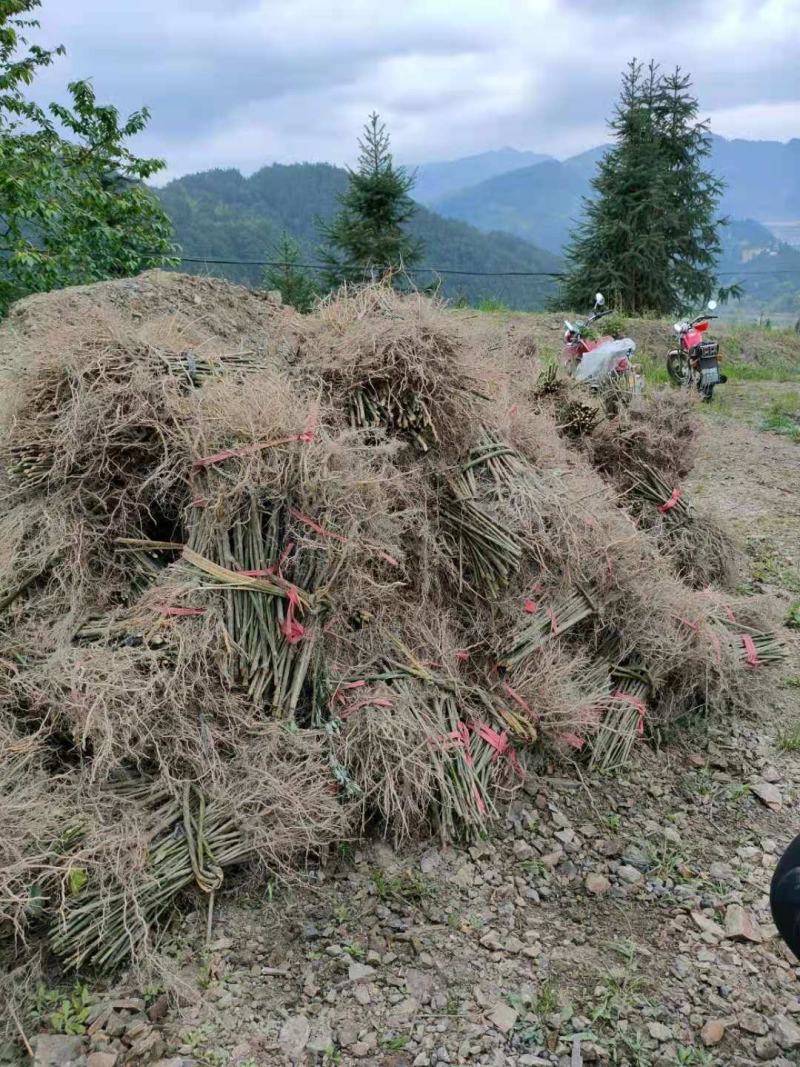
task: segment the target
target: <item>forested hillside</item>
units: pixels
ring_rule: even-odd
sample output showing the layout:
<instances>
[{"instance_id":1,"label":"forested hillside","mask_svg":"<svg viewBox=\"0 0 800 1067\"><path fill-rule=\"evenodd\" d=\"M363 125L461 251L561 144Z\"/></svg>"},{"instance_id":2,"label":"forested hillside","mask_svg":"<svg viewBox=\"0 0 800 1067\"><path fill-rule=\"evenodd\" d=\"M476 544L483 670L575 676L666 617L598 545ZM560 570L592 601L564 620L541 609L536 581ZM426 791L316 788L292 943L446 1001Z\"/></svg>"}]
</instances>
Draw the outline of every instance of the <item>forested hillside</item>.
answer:
<instances>
[{"instance_id":1,"label":"forested hillside","mask_svg":"<svg viewBox=\"0 0 800 1067\"><path fill-rule=\"evenodd\" d=\"M332 217L347 183L346 171L326 164L273 165L266 167L246 179L237 170L212 170L179 178L158 192L162 202L172 219L183 255L191 258L257 260L270 259L284 230L297 239L306 262L319 262L318 220ZM484 233L461 221L446 219L420 206L410 227L424 243L423 265L454 270L497 272L559 271L562 263L557 256L508 233ZM500 299L513 308L540 309L555 288L552 278L498 278L443 275L442 290L449 299L463 297L473 303L485 298ZM204 271L248 284L258 284L262 274L258 267L220 266L186 263L183 269ZM429 284L437 279L430 271L415 274L418 285Z\"/></svg>"}]
</instances>

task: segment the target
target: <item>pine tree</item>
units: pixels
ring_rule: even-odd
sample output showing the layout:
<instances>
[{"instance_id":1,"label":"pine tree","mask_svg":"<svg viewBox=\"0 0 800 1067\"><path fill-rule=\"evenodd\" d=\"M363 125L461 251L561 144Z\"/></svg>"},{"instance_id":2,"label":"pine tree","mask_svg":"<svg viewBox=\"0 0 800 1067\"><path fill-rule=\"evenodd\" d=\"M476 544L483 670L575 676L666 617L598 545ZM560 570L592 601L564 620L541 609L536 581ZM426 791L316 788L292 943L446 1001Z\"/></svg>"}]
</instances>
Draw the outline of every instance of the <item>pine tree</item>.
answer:
<instances>
[{"instance_id":1,"label":"pine tree","mask_svg":"<svg viewBox=\"0 0 800 1067\"><path fill-rule=\"evenodd\" d=\"M283 302L303 314L309 313L313 308L317 293L316 285L300 266L300 247L288 233L284 233L280 243L275 250L276 265L265 267L263 282L266 288L280 291Z\"/></svg>"},{"instance_id":2,"label":"pine tree","mask_svg":"<svg viewBox=\"0 0 800 1067\"><path fill-rule=\"evenodd\" d=\"M719 230L724 221L715 214L724 185L703 167L710 150L708 125L698 120L698 101L690 94L690 78L679 70L665 77L652 62L647 68L633 60L623 75L620 99L610 124L615 143L603 159L593 180L594 197L585 202L584 217L565 253L569 267L562 289L562 298L570 307L589 307L597 290L603 291L609 303L629 313L648 311L671 313L709 296L714 287L714 266L720 251Z\"/></svg>"},{"instance_id":3,"label":"pine tree","mask_svg":"<svg viewBox=\"0 0 800 1067\"><path fill-rule=\"evenodd\" d=\"M415 179L402 168L394 166L387 130L377 114L373 112L364 128L363 136L359 141L360 152L357 171L350 170L348 189L340 199L340 209L331 222L321 224L321 233L328 246L322 253L326 268L325 280L332 287L347 281L363 281L411 266L419 260L422 251L420 243L409 235L406 227L417 207L409 195Z\"/></svg>"}]
</instances>

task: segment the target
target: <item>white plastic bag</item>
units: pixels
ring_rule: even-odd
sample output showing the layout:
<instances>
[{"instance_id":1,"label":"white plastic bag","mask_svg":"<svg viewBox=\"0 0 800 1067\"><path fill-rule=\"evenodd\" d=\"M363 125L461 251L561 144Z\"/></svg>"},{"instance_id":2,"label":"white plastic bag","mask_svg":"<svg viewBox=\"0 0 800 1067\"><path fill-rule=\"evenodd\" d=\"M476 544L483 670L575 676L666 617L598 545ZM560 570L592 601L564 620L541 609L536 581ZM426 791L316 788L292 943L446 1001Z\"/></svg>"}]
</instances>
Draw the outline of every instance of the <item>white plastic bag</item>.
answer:
<instances>
[{"instance_id":1,"label":"white plastic bag","mask_svg":"<svg viewBox=\"0 0 800 1067\"><path fill-rule=\"evenodd\" d=\"M627 338L605 342L583 356L576 370L575 376L578 381L600 382L618 369L622 370L626 369L635 350L635 344L632 339Z\"/></svg>"}]
</instances>

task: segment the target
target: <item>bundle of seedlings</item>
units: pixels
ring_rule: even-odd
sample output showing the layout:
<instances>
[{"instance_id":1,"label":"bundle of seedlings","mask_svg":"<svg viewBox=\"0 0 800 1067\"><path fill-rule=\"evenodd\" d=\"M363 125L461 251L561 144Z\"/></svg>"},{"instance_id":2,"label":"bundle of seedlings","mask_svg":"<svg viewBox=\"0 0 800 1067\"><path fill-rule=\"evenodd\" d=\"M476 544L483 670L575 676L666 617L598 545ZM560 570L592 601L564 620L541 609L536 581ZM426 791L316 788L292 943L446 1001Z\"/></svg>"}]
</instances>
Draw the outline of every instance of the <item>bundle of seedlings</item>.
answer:
<instances>
[{"instance_id":1,"label":"bundle of seedlings","mask_svg":"<svg viewBox=\"0 0 800 1067\"><path fill-rule=\"evenodd\" d=\"M630 470L629 481L631 498L640 503L637 512L640 522L648 526L668 554L679 576L695 589L715 584L725 588L734 588L739 574L741 551L729 531L716 516L697 510L689 500L684 490L676 485L671 485L659 471L643 463Z\"/></svg>"},{"instance_id":2,"label":"bundle of seedlings","mask_svg":"<svg viewBox=\"0 0 800 1067\"><path fill-rule=\"evenodd\" d=\"M566 380L560 372L558 364L554 361L547 364L540 372L537 378L534 395L537 399L541 399L560 396L565 390L567 386Z\"/></svg>"},{"instance_id":3,"label":"bundle of seedlings","mask_svg":"<svg viewBox=\"0 0 800 1067\"><path fill-rule=\"evenodd\" d=\"M669 483L675 484L686 478L693 468L697 457L701 427L697 411L700 398L685 390L660 389L649 391L631 406L620 413L618 418L607 420L597 427L589 442L594 465L623 489L628 488L630 473L643 465L658 472Z\"/></svg>"},{"instance_id":4,"label":"bundle of seedlings","mask_svg":"<svg viewBox=\"0 0 800 1067\"><path fill-rule=\"evenodd\" d=\"M581 438L589 435L603 417L603 411L601 406L592 400L576 395L556 400L555 411L558 431L568 437Z\"/></svg>"},{"instance_id":5,"label":"bundle of seedlings","mask_svg":"<svg viewBox=\"0 0 800 1067\"><path fill-rule=\"evenodd\" d=\"M599 720L596 731L591 741L590 766L606 772L623 767L629 762L635 742L644 735L649 715L647 702L652 690L652 681L644 668L618 665L611 670L609 675L613 689L605 712Z\"/></svg>"},{"instance_id":6,"label":"bundle of seedlings","mask_svg":"<svg viewBox=\"0 0 800 1067\"><path fill-rule=\"evenodd\" d=\"M443 533L450 542L457 561L461 584L472 584L488 597L497 597L518 570L522 559L522 547L517 538L502 525L481 503L469 479L461 474L448 480L448 484L440 493L440 520Z\"/></svg>"}]
</instances>

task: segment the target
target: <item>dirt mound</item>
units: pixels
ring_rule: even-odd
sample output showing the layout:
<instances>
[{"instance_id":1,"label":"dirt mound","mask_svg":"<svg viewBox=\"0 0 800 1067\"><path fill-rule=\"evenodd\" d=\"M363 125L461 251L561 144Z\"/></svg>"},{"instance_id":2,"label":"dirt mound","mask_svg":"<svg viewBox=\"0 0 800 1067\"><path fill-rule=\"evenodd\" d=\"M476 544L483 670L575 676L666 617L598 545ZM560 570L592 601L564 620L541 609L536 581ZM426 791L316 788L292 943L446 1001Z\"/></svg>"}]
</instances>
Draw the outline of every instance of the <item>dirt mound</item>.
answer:
<instances>
[{"instance_id":1,"label":"dirt mound","mask_svg":"<svg viewBox=\"0 0 800 1067\"><path fill-rule=\"evenodd\" d=\"M608 768L622 760L638 736L697 709L726 710L749 694L756 669L781 653L744 604L686 586L617 485L594 468L589 450L561 437L551 404L537 397L537 357L527 342L503 344L426 298L377 287L345 292L303 320L259 295L208 279L153 272L136 279L32 298L18 305L0 333L5 371L0 412L0 601L7 625L0 635L0 790L4 820L0 923L16 935L44 931L65 963L110 966L147 948L151 931L182 889L196 881L212 902L227 867L248 860L279 870L368 824L399 837L433 826L445 837L479 832L543 747L592 754Z\"/></svg>"}]
</instances>

